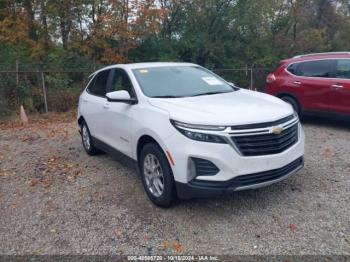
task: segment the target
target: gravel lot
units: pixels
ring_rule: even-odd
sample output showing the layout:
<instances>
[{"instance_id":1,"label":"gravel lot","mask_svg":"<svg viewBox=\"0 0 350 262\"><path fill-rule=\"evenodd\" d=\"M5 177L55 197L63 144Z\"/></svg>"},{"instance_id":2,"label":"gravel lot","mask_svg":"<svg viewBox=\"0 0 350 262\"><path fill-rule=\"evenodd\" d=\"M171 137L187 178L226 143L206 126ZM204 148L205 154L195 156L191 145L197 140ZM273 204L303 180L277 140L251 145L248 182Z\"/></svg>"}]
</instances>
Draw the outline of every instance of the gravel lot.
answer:
<instances>
[{"instance_id":1,"label":"gravel lot","mask_svg":"<svg viewBox=\"0 0 350 262\"><path fill-rule=\"evenodd\" d=\"M350 255L350 123L321 119L305 120L304 125L307 141L306 145L305 168L299 173L284 181L269 187L253 191L238 192L231 195L208 199L182 201L169 209L161 209L151 204L143 190L140 180L135 170L124 166L107 155L88 157L83 150L72 115L50 115L44 119L36 117L26 128L14 123L0 124L0 254L7 254L160 254L345 254Z\"/></svg>"}]
</instances>

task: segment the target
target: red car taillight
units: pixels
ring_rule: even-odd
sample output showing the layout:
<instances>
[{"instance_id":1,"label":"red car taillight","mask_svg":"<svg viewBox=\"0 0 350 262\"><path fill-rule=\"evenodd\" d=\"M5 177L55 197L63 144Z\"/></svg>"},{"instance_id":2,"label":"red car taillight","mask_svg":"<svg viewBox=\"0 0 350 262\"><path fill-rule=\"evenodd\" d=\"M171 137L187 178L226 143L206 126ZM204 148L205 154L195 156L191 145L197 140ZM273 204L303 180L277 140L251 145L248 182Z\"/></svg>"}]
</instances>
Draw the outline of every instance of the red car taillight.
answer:
<instances>
[{"instance_id":1,"label":"red car taillight","mask_svg":"<svg viewBox=\"0 0 350 262\"><path fill-rule=\"evenodd\" d=\"M268 75L266 79L267 84L268 83L271 83L275 81L276 79L275 75L272 73Z\"/></svg>"}]
</instances>

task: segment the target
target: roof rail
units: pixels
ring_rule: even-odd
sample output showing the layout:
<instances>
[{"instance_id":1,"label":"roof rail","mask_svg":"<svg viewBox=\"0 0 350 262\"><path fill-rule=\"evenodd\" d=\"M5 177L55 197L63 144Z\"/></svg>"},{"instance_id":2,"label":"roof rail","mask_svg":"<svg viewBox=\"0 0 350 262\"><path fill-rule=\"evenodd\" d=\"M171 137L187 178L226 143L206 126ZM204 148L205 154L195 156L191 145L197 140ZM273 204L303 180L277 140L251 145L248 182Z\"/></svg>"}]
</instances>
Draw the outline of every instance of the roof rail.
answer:
<instances>
[{"instance_id":1,"label":"roof rail","mask_svg":"<svg viewBox=\"0 0 350 262\"><path fill-rule=\"evenodd\" d=\"M292 57L295 58L300 58L309 56L324 55L333 55L331 54L337 55L335 54L342 55L350 55L350 52L344 51L342 52L328 52L318 53L314 53L299 55Z\"/></svg>"}]
</instances>

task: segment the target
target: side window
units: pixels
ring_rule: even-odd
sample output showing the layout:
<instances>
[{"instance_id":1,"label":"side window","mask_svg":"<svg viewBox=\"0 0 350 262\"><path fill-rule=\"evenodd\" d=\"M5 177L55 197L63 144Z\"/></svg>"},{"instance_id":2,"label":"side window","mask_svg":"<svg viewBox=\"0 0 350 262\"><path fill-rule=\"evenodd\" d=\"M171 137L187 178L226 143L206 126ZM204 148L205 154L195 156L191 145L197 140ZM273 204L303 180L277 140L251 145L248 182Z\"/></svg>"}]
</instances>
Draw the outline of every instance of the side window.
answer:
<instances>
[{"instance_id":1,"label":"side window","mask_svg":"<svg viewBox=\"0 0 350 262\"><path fill-rule=\"evenodd\" d=\"M340 59L338 60L337 61L336 74L336 78L343 78L350 79L350 59Z\"/></svg>"},{"instance_id":2,"label":"side window","mask_svg":"<svg viewBox=\"0 0 350 262\"><path fill-rule=\"evenodd\" d=\"M93 81L91 83L88 88L88 90L91 94L99 96L105 96L106 92L106 87L110 70L105 70L101 72L100 72L95 76Z\"/></svg>"},{"instance_id":3,"label":"side window","mask_svg":"<svg viewBox=\"0 0 350 262\"><path fill-rule=\"evenodd\" d=\"M115 70L111 86L110 91L110 92L123 90L128 91L131 97L135 95L134 94L132 87L132 84L129 78L127 73L124 70L120 69L115 69Z\"/></svg>"},{"instance_id":4,"label":"side window","mask_svg":"<svg viewBox=\"0 0 350 262\"><path fill-rule=\"evenodd\" d=\"M334 75L334 71L336 63L336 60L316 60L318 61L313 61L301 62L298 67L296 71L296 75L300 76L315 77L322 77L326 78L335 76Z\"/></svg>"}]
</instances>

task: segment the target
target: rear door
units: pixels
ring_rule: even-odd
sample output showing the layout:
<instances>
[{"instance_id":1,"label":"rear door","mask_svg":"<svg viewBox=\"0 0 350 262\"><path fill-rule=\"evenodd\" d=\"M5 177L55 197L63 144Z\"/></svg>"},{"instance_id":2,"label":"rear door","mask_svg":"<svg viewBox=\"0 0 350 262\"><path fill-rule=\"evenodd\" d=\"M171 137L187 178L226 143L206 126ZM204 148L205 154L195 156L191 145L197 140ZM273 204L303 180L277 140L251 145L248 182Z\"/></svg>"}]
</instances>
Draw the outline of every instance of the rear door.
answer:
<instances>
[{"instance_id":1,"label":"rear door","mask_svg":"<svg viewBox=\"0 0 350 262\"><path fill-rule=\"evenodd\" d=\"M331 90L330 100L329 107L330 112L338 113L343 114L350 114L350 59L337 59L337 63L336 67L335 78L330 88Z\"/></svg>"},{"instance_id":2,"label":"rear door","mask_svg":"<svg viewBox=\"0 0 350 262\"><path fill-rule=\"evenodd\" d=\"M298 76L293 80L293 84L300 90L300 101L302 105L304 110L313 111L322 111L327 112L329 109L329 99L331 94L331 90L330 88L333 84L333 80L332 78L334 75L336 60L332 59L327 59L323 60L319 60L300 62L296 64L295 73Z\"/></svg>"},{"instance_id":3,"label":"rear door","mask_svg":"<svg viewBox=\"0 0 350 262\"><path fill-rule=\"evenodd\" d=\"M82 113L88 125L91 135L96 138L100 140L104 141L105 132L104 125L103 121L104 107L106 107L107 100L105 96L107 90L107 86L109 75L111 70L104 70L99 72L90 83L86 90L86 94L82 99L84 109Z\"/></svg>"}]
</instances>

